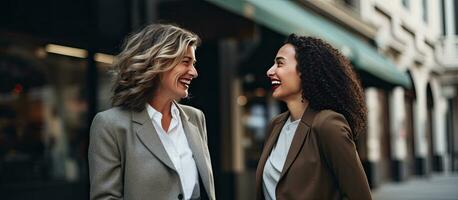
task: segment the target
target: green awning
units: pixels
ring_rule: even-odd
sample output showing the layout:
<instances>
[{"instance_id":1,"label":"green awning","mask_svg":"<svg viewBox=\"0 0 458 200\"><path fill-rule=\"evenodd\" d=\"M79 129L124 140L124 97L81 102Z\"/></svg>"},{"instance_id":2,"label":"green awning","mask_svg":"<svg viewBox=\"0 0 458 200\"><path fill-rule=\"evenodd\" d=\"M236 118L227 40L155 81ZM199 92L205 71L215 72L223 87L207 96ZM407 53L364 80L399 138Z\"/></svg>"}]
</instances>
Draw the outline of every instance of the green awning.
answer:
<instances>
[{"instance_id":1,"label":"green awning","mask_svg":"<svg viewBox=\"0 0 458 200\"><path fill-rule=\"evenodd\" d=\"M391 84L402 86L406 88L411 88L411 83L407 74L397 69L393 63L378 53L375 48L370 46L342 28L323 18L308 11L297 5L293 2L285 0L206 0L218 6L253 20L282 34L287 35L291 33L295 33L303 35L309 35L321 38L330 43L337 48L343 50L351 50L346 54L352 61L357 68L365 71Z\"/></svg>"}]
</instances>

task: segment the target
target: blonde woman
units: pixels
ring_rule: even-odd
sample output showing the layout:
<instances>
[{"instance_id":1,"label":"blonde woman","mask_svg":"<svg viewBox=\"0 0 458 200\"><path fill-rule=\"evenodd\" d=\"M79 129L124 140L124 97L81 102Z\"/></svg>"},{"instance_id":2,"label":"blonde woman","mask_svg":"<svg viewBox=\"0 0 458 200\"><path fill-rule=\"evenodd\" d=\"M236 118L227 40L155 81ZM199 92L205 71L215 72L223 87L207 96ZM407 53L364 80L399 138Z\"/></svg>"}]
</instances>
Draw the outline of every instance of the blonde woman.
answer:
<instances>
[{"instance_id":1,"label":"blonde woman","mask_svg":"<svg viewBox=\"0 0 458 200\"><path fill-rule=\"evenodd\" d=\"M119 54L115 65L116 77L114 85L114 95L112 99L113 108L96 115L91 126L89 150L90 199L215 199L214 184L210 158L207 142L206 124L204 114L199 110L189 106L181 105L175 101L188 96L188 89L193 79L197 77L195 50L199 42L199 37L190 31L171 25L156 24L148 26L127 38L123 51Z\"/></svg>"}]
</instances>

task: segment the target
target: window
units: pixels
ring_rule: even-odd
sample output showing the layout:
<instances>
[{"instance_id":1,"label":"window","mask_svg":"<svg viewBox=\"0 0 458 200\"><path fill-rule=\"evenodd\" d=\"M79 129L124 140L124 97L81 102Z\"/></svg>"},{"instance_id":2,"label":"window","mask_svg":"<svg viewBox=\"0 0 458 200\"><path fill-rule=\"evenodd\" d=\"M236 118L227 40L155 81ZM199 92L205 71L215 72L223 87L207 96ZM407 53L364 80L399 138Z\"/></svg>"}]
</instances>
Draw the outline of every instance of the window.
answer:
<instances>
[{"instance_id":1,"label":"window","mask_svg":"<svg viewBox=\"0 0 458 200\"><path fill-rule=\"evenodd\" d=\"M422 14L423 21L427 23L428 21L428 13L427 0L422 0L423 16Z\"/></svg>"},{"instance_id":2,"label":"window","mask_svg":"<svg viewBox=\"0 0 458 200\"><path fill-rule=\"evenodd\" d=\"M402 4L405 8L409 9L410 7L410 1L408 0L402 0Z\"/></svg>"},{"instance_id":3,"label":"window","mask_svg":"<svg viewBox=\"0 0 458 200\"><path fill-rule=\"evenodd\" d=\"M87 82L87 60L55 53L47 52L43 46L23 45L17 41L23 38L6 40L4 44L0 44L0 97L0 181L2 186L7 184L12 192L5 194L7 199L30 199L22 195L33 189L33 194L40 197L49 196L49 190L63 190L52 194L61 197L72 190L76 195L69 199L85 199L87 195L85 187L88 176L86 166L87 162L88 120ZM17 52L23 52L19 55L9 46L15 46ZM99 80L110 80L103 77ZM31 44L37 43L32 40ZM5 38L3 34L0 38Z\"/></svg>"},{"instance_id":4,"label":"window","mask_svg":"<svg viewBox=\"0 0 458 200\"><path fill-rule=\"evenodd\" d=\"M442 10L441 14L442 16L441 15L442 19L442 34L445 35L446 35L446 15L445 4L445 0L441 0L441 12Z\"/></svg>"},{"instance_id":5,"label":"window","mask_svg":"<svg viewBox=\"0 0 458 200\"><path fill-rule=\"evenodd\" d=\"M458 9L458 2L454 1L451 1L451 3L453 3L454 12L454 16L455 30L455 35L458 34L458 11L457 13Z\"/></svg>"}]
</instances>

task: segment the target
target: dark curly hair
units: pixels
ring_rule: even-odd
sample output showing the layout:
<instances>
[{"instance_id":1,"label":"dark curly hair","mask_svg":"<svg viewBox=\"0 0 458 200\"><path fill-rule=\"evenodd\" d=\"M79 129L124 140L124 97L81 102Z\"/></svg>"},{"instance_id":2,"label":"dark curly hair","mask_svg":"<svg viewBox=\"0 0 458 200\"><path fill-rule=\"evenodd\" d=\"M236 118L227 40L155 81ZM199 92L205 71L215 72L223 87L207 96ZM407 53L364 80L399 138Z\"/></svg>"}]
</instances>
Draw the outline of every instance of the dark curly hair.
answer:
<instances>
[{"instance_id":1,"label":"dark curly hair","mask_svg":"<svg viewBox=\"0 0 458 200\"><path fill-rule=\"evenodd\" d=\"M365 103L364 93L359 80L350 63L339 51L321 39L310 37L299 36L295 34L290 34L284 44L290 44L294 46L296 54L297 65L297 69L300 74L302 93L302 97L309 101L309 106L313 109L318 111L322 110L329 109L344 115L350 126L353 132L353 137L355 141L358 135L365 132L367 119L367 109Z\"/></svg>"}]
</instances>

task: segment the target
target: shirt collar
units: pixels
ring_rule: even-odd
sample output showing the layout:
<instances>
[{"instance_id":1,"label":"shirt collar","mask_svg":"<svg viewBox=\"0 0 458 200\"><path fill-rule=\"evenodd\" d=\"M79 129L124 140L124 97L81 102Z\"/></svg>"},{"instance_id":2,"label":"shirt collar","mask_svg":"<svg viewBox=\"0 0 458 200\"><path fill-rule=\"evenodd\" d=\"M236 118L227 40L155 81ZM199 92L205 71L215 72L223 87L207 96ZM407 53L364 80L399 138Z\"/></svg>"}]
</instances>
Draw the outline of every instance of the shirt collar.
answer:
<instances>
[{"instance_id":1,"label":"shirt collar","mask_svg":"<svg viewBox=\"0 0 458 200\"><path fill-rule=\"evenodd\" d=\"M287 126L291 125L295 125L300 124L298 123L302 120L300 119L298 119L294 121L293 122L291 116L289 116L285 124L285 125L289 125Z\"/></svg>"},{"instance_id":2,"label":"shirt collar","mask_svg":"<svg viewBox=\"0 0 458 200\"><path fill-rule=\"evenodd\" d=\"M150 119L154 119L157 118L162 119L162 113L161 113L154 108L148 103L146 105L146 109L149 117ZM171 110L172 115L172 119L179 119L179 111L175 103L172 103Z\"/></svg>"},{"instance_id":3,"label":"shirt collar","mask_svg":"<svg viewBox=\"0 0 458 200\"><path fill-rule=\"evenodd\" d=\"M179 119L179 114L180 114L178 109L176 105L174 104L176 103L172 103L171 109L172 117L176 119Z\"/></svg>"}]
</instances>

